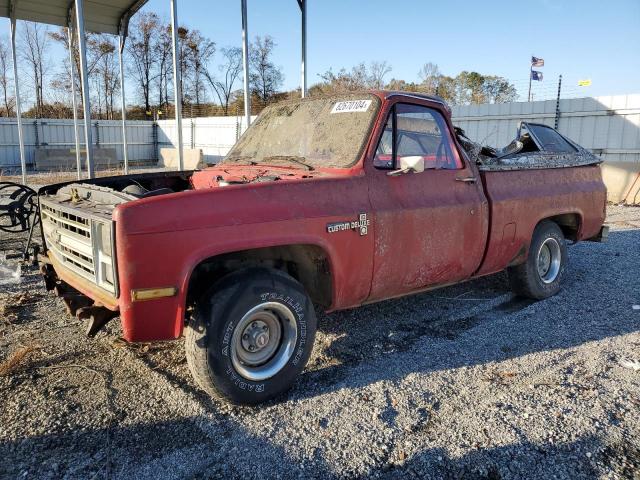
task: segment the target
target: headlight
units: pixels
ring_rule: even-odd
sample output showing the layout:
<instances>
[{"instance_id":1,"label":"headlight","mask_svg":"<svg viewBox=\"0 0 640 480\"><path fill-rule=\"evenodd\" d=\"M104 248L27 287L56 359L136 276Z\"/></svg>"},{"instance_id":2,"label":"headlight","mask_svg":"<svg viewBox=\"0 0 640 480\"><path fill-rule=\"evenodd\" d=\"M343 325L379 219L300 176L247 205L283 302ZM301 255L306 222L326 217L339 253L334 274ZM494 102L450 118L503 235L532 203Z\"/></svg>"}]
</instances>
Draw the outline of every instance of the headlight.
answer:
<instances>
[{"instance_id":1,"label":"headlight","mask_svg":"<svg viewBox=\"0 0 640 480\"><path fill-rule=\"evenodd\" d=\"M94 240L93 248L94 252L94 264L96 268L96 281L99 286L117 294L116 289L115 258L113 244L113 222L103 222L92 220L92 237Z\"/></svg>"}]
</instances>

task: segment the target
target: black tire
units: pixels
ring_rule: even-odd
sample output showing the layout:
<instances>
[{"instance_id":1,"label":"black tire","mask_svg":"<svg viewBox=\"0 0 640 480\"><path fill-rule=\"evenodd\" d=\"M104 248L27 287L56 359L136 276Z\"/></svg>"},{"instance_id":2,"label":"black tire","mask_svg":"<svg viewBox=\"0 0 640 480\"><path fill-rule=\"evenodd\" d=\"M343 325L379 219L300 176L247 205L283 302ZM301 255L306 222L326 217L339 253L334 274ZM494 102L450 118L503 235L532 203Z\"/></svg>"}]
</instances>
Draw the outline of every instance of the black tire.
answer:
<instances>
[{"instance_id":1,"label":"black tire","mask_svg":"<svg viewBox=\"0 0 640 480\"><path fill-rule=\"evenodd\" d=\"M558 225L551 221L543 221L535 227L526 263L508 268L508 276L513 292L518 295L538 300L544 299L554 295L560 290L567 263L567 250L564 236ZM546 253L542 254L543 244L547 250L550 259L549 268L545 275ZM559 256L557 264L554 261L554 253ZM539 269L539 259L543 268ZM557 270L553 265L557 265Z\"/></svg>"},{"instance_id":2,"label":"black tire","mask_svg":"<svg viewBox=\"0 0 640 480\"><path fill-rule=\"evenodd\" d=\"M314 308L302 285L284 272L263 268L250 268L231 273L210 288L197 304L194 316L186 328L186 356L191 373L199 386L212 396L238 404L257 404L277 396L290 388L306 364L312 350L317 324ZM271 357L263 363L243 364L241 356L268 354L271 348L275 348ZM282 365L275 374L267 378L252 379L246 376L269 375L278 365ZM268 334L259 341L263 327ZM276 338L277 326L279 322L281 334Z\"/></svg>"}]
</instances>

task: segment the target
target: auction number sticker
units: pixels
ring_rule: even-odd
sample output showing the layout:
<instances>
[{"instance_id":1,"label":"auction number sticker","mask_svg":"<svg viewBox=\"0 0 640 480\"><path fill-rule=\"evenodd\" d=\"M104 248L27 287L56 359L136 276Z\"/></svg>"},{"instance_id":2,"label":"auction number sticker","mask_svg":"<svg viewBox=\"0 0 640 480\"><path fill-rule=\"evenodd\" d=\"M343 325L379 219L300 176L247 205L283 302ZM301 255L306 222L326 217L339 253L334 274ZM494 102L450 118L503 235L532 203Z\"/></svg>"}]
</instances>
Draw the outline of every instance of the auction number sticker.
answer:
<instances>
[{"instance_id":1,"label":"auction number sticker","mask_svg":"<svg viewBox=\"0 0 640 480\"><path fill-rule=\"evenodd\" d=\"M362 112L366 112L371 104L373 100L354 100L350 101L341 101L336 103L330 113L332 114L339 113Z\"/></svg>"}]
</instances>

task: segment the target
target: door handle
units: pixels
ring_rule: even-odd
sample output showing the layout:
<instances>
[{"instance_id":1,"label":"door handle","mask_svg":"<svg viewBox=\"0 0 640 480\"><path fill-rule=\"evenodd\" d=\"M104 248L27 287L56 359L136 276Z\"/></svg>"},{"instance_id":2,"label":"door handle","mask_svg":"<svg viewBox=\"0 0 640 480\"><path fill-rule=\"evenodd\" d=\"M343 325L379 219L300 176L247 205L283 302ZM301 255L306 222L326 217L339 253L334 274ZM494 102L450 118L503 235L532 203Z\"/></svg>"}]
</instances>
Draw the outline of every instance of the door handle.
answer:
<instances>
[{"instance_id":1,"label":"door handle","mask_svg":"<svg viewBox=\"0 0 640 480\"><path fill-rule=\"evenodd\" d=\"M477 181L477 177L473 177L473 176L471 177L456 177L455 180L458 181L466 183L474 183Z\"/></svg>"}]
</instances>

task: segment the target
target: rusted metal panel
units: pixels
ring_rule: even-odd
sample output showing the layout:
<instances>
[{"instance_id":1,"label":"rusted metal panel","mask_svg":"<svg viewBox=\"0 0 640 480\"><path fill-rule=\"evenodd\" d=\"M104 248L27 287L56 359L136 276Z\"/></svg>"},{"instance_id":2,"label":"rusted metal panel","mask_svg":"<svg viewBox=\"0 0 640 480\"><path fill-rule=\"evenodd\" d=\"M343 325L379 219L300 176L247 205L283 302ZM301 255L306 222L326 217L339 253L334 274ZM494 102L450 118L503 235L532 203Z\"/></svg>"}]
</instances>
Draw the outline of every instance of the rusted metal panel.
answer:
<instances>
[{"instance_id":1,"label":"rusted metal panel","mask_svg":"<svg viewBox=\"0 0 640 480\"><path fill-rule=\"evenodd\" d=\"M362 174L334 178L210 188L173 196L155 197L122 205L115 210L121 295L120 304L125 337L129 340L153 340L179 337L182 331L187 290L190 275L195 266L205 259L225 253L270 246L298 244L316 245L326 251L333 280L333 308L345 308L361 304L368 297L371 278L375 224L364 236L354 229L332 233L326 231L329 223L358 220L359 214L371 212L367 191L367 180ZM151 288L173 284L179 288L178 296L145 302L131 302L128 293L131 289Z\"/></svg>"},{"instance_id":2,"label":"rusted metal panel","mask_svg":"<svg viewBox=\"0 0 640 480\"><path fill-rule=\"evenodd\" d=\"M426 170L422 173L397 176L389 176L387 170L380 170L373 167L373 157L389 111L395 102L407 101L406 97L399 96L393 101L387 102L377 129L372 138L365 167L365 171L370 183L369 194L372 207L375 230L374 270L369 301L391 297L423 289L429 285L450 283L470 277L479 267L484 251L487 228L486 201L475 168L466 161L462 170ZM447 118L446 110L442 104L418 98L415 102L440 111ZM477 183L466 183L456 180L464 177L477 177Z\"/></svg>"},{"instance_id":3,"label":"rusted metal panel","mask_svg":"<svg viewBox=\"0 0 640 480\"><path fill-rule=\"evenodd\" d=\"M535 227L540 220L562 214L577 214L580 220L579 239L589 238L597 234L604 220L604 207L606 203L606 189L601 179L600 167L596 165L580 167L552 169L521 170L498 172L482 172L483 178L491 209L491 223L486 257L478 274L483 275L501 270L511 263L520 263L525 260L531 238ZM506 229L515 229L515 235L505 235Z\"/></svg>"},{"instance_id":4,"label":"rusted metal panel","mask_svg":"<svg viewBox=\"0 0 640 480\"><path fill-rule=\"evenodd\" d=\"M93 299L96 303L116 312L119 308L118 299L101 289L94 283L82 277L63 267L50 252L48 257L59 279L65 282L88 297Z\"/></svg>"}]
</instances>

